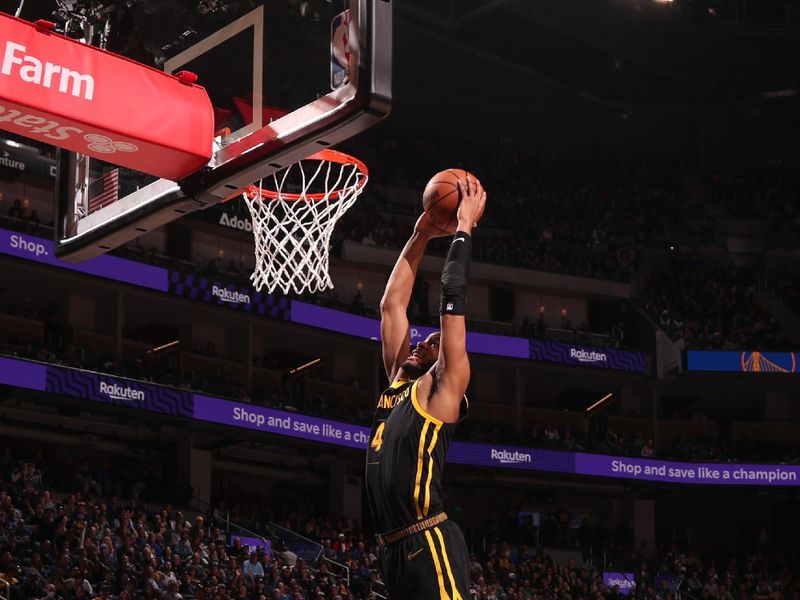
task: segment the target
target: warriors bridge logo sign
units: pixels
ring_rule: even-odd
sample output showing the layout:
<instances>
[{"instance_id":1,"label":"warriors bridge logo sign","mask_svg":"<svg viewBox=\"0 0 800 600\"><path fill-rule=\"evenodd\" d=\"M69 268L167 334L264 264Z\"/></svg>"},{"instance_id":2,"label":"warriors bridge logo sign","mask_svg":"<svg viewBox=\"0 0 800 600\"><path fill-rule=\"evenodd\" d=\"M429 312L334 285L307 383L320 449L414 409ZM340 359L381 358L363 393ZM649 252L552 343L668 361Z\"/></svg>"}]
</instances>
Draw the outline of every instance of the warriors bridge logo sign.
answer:
<instances>
[{"instance_id":1,"label":"warriors bridge logo sign","mask_svg":"<svg viewBox=\"0 0 800 600\"><path fill-rule=\"evenodd\" d=\"M707 371L770 374L792 374L797 373L796 352L727 351L701 351L689 350L686 354L686 368L690 371Z\"/></svg>"}]
</instances>

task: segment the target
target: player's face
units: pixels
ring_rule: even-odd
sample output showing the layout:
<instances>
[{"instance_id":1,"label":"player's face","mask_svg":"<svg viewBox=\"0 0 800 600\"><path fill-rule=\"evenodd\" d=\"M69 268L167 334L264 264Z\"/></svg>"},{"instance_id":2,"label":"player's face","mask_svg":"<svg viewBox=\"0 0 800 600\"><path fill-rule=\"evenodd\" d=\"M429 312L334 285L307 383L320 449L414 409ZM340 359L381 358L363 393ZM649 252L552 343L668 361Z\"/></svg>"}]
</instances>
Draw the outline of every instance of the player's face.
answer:
<instances>
[{"instance_id":1,"label":"player's face","mask_svg":"<svg viewBox=\"0 0 800 600\"><path fill-rule=\"evenodd\" d=\"M416 378L425 372L429 370L438 359L440 336L439 332L431 334L424 340L417 343L406 360L401 366L411 378Z\"/></svg>"}]
</instances>

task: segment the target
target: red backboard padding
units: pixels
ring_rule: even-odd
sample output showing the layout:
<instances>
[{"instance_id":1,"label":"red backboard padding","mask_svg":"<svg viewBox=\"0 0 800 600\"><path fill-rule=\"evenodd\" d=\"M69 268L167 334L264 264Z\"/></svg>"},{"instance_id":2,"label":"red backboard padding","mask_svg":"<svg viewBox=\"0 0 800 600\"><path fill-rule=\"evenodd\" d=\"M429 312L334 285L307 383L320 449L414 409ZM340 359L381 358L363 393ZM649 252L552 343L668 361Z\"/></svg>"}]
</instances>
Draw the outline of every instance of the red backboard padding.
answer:
<instances>
[{"instance_id":1,"label":"red backboard padding","mask_svg":"<svg viewBox=\"0 0 800 600\"><path fill-rule=\"evenodd\" d=\"M195 172L208 163L212 153L214 114L208 95L201 86L181 82L173 76L122 57L48 31L28 22L0 13L0 119L0 128L47 143L166 179L176 180Z\"/></svg>"},{"instance_id":2,"label":"red backboard padding","mask_svg":"<svg viewBox=\"0 0 800 600\"><path fill-rule=\"evenodd\" d=\"M237 97L233 97L233 103L243 120L247 124L253 122L253 107L252 103L242 98ZM262 125L266 125L273 121L287 114L287 111L274 107L266 105L262 105Z\"/></svg>"}]
</instances>

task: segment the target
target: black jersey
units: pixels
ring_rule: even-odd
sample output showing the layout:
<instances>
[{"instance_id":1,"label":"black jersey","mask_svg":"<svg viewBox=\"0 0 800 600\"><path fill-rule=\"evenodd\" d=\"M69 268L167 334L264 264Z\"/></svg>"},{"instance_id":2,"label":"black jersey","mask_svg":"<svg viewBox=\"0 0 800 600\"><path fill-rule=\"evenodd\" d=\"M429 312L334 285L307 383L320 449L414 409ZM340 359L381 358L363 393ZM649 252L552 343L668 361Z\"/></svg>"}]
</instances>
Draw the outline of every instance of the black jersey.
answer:
<instances>
[{"instance_id":1,"label":"black jersey","mask_svg":"<svg viewBox=\"0 0 800 600\"><path fill-rule=\"evenodd\" d=\"M442 422L421 409L416 397L417 382L398 379L380 396L375 413L366 460L366 486L370 507L376 530L383 533L404 527L442 511L443 505L441 496L442 476L445 459L456 425Z\"/></svg>"}]
</instances>

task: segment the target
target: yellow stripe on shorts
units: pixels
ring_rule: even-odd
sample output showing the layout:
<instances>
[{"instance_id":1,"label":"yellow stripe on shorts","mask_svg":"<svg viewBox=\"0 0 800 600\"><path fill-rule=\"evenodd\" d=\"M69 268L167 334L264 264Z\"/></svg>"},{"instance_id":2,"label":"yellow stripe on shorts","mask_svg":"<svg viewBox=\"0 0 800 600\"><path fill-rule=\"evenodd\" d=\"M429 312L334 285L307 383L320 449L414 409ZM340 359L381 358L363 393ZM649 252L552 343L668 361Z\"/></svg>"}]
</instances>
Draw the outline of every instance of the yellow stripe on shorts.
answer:
<instances>
[{"instance_id":1,"label":"yellow stripe on shorts","mask_svg":"<svg viewBox=\"0 0 800 600\"><path fill-rule=\"evenodd\" d=\"M463 600L456 586L453 574L450 565L442 533L438 527L435 527L434 530L441 545L443 558L449 580L453 593L453 600Z\"/></svg>"},{"instance_id":2,"label":"yellow stripe on shorts","mask_svg":"<svg viewBox=\"0 0 800 600\"><path fill-rule=\"evenodd\" d=\"M440 596L440 600L451 600L445 588L445 584L443 574L433 538L429 530L425 530L425 534L430 548L437 574Z\"/></svg>"}]
</instances>

